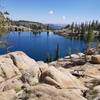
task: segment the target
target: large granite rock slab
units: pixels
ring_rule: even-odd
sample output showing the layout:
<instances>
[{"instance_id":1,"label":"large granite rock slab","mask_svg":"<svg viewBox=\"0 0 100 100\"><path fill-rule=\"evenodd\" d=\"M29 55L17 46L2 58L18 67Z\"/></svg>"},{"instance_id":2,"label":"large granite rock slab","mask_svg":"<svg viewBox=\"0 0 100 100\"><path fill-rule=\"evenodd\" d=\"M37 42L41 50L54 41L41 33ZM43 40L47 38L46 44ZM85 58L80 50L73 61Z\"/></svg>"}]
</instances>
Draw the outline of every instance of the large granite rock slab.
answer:
<instances>
[{"instance_id":1,"label":"large granite rock slab","mask_svg":"<svg viewBox=\"0 0 100 100\"><path fill-rule=\"evenodd\" d=\"M4 78L5 79L9 79L17 75L21 74L19 70L14 64L12 60L9 55L3 55L5 56L0 56L0 76Z\"/></svg>"},{"instance_id":2,"label":"large granite rock slab","mask_svg":"<svg viewBox=\"0 0 100 100\"><path fill-rule=\"evenodd\" d=\"M72 67L67 69L60 67L62 66L56 67L52 66L41 61L36 62L36 61L27 56L25 53L18 51L16 52L8 53L8 54L1 56L0 57L0 100L28 100L26 99L31 100L87 100L84 98L86 95L87 88L91 88L91 86L93 87L94 91L99 91L99 88L97 87L95 86L99 85L100 85L100 65L98 64L93 64L87 63L83 66ZM75 77L77 71L78 78L76 75ZM90 98L90 93L89 96Z\"/></svg>"},{"instance_id":3,"label":"large granite rock slab","mask_svg":"<svg viewBox=\"0 0 100 100\"><path fill-rule=\"evenodd\" d=\"M1 56L0 57L0 91L5 91L11 89L15 89L17 91L21 90L21 87L26 83L27 83L31 85L37 84L39 81L40 70L39 65L36 61L28 57L25 53L18 51L19 52L14 52Z\"/></svg>"},{"instance_id":4,"label":"large granite rock slab","mask_svg":"<svg viewBox=\"0 0 100 100\"><path fill-rule=\"evenodd\" d=\"M91 62L95 64L100 64L100 55L94 55L93 57L92 55Z\"/></svg>"},{"instance_id":5,"label":"large granite rock slab","mask_svg":"<svg viewBox=\"0 0 100 100\"><path fill-rule=\"evenodd\" d=\"M9 91L1 92L0 93L0 100L16 100L16 92L13 90L7 90Z\"/></svg>"},{"instance_id":6,"label":"large granite rock slab","mask_svg":"<svg viewBox=\"0 0 100 100\"><path fill-rule=\"evenodd\" d=\"M38 63L34 60L27 56L25 53L18 51L19 52L9 53L9 54L14 63L18 68L20 70L29 72L33 74L34 77L39 71Z\"/></svg>"},{"instance_id":7,"label":"large granite rock slab","mask_svg":"<svg viewBox=\"0 0 100 100\"><path fill-rule=\"evenodd\" d=\"M77 91L72 90L68 89L67 90L59 89L58 89L53 86L45 84L38 84L40 85L33 86L30 91L31 92L25 93L25 91L23 91L19 92L17 98L24 98L22 97L27 98L29 99L27 100L88 100L86 99L80 95L80 91L77 90Z\"/></svg>"},{"instance_id":8,"label":"large granite rock slab","mask_svg":"<svg viewBox=\"0 0 100 100\"><path fill-rule=\"evenodd\" d=\"M85 90L86 89L82 83L75 77L72 75L71 74L71 73L67 71L68 72L64 73L52 66L50 67L43 73L41 77L41 81L42 81L49 84L53 85L59 88L72 89L80 89Z\"/></svg>"}]
</instances>

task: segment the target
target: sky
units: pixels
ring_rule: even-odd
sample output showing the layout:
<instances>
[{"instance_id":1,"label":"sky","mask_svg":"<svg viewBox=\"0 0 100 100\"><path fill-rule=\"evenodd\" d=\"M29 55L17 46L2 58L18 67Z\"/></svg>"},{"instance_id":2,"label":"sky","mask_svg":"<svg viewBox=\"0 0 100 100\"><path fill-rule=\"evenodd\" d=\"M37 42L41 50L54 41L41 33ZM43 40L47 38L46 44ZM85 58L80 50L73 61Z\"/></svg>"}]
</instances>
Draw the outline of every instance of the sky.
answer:
<instances>
[{"instance_id":1,"label":"sky","mask_svg":"<svg viewBox=\"0 0 100 100\"><path fill-rule=\"evenodd\" d=\"M2 7L2 9L6 10L10 13L9 17L13 20L27 20L32 21L45 23L64 24L68 24L74 22L80 23L81 22L89 21L94 20L99 20L100 22L100 0L0 0L0 3Z\"/></svg>"}]
</instances>

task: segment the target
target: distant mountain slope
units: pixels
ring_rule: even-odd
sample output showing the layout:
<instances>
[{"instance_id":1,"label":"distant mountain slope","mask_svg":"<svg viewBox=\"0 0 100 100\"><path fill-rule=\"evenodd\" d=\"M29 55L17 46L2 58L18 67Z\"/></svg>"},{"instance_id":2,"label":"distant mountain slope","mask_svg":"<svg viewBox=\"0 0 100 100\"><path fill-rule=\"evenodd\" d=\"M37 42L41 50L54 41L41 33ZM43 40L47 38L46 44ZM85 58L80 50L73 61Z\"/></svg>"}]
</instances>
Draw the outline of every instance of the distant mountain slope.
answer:
<instances>
[{"instance_id":1,"label":"distant mountain slope","mask_svg":"<svg viewBox=\"0 0 100 100\"><path fill-rule=\"evenodd\" d=\"M27 27L33 29L46 29L47 27L47 26L43 24L38 22L28 21L22 20L18 20L20 21L11 21L11 25L22 26Z\"/></svg>"},{"instance_id":2,"label":"distant mountain slope","mask_svg":"<svg viewBox=\"0 0 100 100\"><path fill-rule=\"evenodd\" d=\"M19 26L17 27L22 26L32 29L33 31L36 30L57 30L62 29L66 26L62 24L45 24L37 22L30 21L20 20L18 21L11 21L11 25L14 26Z\"/></svg>"},{"instance_id":3,"label":"distant mountain slope","mask_svg":"<svg viewBox=\"0 0 100 100\"><path fill-rule=\"evenodd\" d=\"M54 29L61 29L65 27L65 25L63 24L48 24L48 27Z\"/></svg>"}]
</instances>

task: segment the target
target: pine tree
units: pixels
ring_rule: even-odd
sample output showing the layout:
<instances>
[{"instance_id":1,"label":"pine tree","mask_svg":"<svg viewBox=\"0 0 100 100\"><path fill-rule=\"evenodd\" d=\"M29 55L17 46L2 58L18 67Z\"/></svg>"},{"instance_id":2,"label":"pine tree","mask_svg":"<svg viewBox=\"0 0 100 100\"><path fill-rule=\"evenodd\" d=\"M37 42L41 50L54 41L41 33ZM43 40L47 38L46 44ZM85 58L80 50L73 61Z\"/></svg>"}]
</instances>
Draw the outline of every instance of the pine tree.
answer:
<instances>
[{"instance_id":1,"label":"pine tree","mask_svg":"<svg viewBox=\"0 0 100 100\"><path fill-rule=\"evenodd\" d=\"M5 31L5 27L7 23L6 20L6 19L3 13L1 11L0 13L0 33L3 33Z\"/></svg>"},{"instance_id":2,"label":"pine tree","mask_svg":"<svg viewBox=\"0 0 100 100\"><path fill-rule=\"evenodd\" d=\"M48 52L46 62L48 62L48 63L52 61L52 58L50 54Z\"/></svg>"},{"instance_id":3,"label":"pine tree","mask_svg":"<svg viewBox=\"0 0 100 100\"><path fill-rule=\"evenodd\" d=\"M84 23L82 23L81 26L81 34L85 34L86 30Z\"/></svg>"},{"instance_id":4,"label":"pine tree","mask_svg":"<svg viewBox=\"0 0 100 100\"><path fill-rule=\"evenodd\" d=\"M56 60L58 60L60 57L60 51L59 44L57 44L56 50L55 54L56 52L55 59Z\"/></svg>"},{"instance_id":5,"label":"pine tree","mask_svg":"<svg viewBox=\"0 0 100 100\"><path fill-rule=\"evenodd\" d=\"M91 43L93 42L93 30L89 24L88 32L86 38L87 45L87 49L91 47Z\"/></svg>"},{"instance_id":6,"label":"pine tree","mask_svg":"<svg viewBox=\"0 0 100 100\"><path fill-rule=\"evenodd\" d=\"M74 31L74 21L71 26L71 30L73 34Z\"/></svg>"}]
</instances>

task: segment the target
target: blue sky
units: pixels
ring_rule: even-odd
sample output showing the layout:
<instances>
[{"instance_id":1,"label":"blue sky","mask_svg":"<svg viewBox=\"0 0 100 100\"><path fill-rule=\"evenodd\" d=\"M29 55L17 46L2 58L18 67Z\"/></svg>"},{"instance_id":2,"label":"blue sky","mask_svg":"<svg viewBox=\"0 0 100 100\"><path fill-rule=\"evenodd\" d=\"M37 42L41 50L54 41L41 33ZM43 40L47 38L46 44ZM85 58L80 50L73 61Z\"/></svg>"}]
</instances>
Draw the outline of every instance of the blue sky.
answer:
<instances>
[{"instance_id":1,"label":"blue sky","mask_svg":"<svg viewBox=\"0 0 100 100\"><path fill-rule=\"evenodd\" d=\"M54 23L65 24L70 23L74 21L74 22L78 22L89 21L94 19L95 20L100 20L100 0L1 0L1 5L6 9L7 9L10 14L9 18L16 20L25 20L36 21L46 23Z\"/></svg>"}]
</instances>

